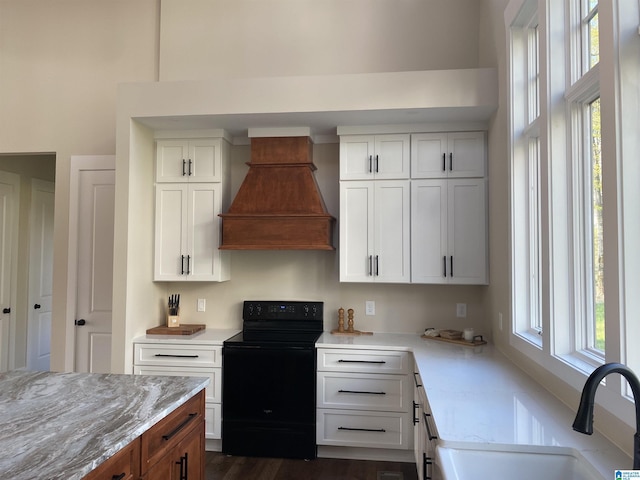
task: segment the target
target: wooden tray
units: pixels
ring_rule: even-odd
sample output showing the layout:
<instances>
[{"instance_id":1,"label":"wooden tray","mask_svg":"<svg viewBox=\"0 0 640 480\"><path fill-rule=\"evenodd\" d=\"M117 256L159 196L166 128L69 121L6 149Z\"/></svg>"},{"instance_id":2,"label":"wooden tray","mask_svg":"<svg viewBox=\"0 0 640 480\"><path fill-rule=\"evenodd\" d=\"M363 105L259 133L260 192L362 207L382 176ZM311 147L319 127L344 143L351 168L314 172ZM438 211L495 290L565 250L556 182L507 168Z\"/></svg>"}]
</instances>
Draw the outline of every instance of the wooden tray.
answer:
<instances>
[{"instance_id":1,"label":"wooden tray","mask_svg":"<svg viewBox=\"0 0 640 480\"><path fill-rule=\"evenodd\" d=\"M154 327L147 330L146 329L146 333L150 335L191 335L206 328L206 324L182 324L177 327L169 327L165 325Z\"/></svg>"},{"instance_id":2,"label":"wooden tray","mask_svg":"<svg viewBox=\"0 0 640 480\"><path fill-rule=\"evenodd\" d=\"M421 335L421 338L439 341L442 342L450 343L467 346L473 346L484 345L488 343L479 335L474 337L474 340L470 342L463 339L449 339L441 337L435 337L431 336Z\"/></svg>"}]
</instances>

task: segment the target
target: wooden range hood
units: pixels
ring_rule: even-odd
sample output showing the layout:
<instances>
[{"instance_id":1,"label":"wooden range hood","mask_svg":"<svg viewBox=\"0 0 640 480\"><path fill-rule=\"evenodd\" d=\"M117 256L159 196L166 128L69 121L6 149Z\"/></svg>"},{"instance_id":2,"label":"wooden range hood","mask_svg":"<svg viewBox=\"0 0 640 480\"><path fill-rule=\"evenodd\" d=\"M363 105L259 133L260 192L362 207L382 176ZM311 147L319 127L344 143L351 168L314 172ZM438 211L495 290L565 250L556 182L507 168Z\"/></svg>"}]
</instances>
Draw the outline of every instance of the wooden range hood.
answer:
<instances>
[{"instance_id":1,"label":"wooden range hood","mask_svg":"<svg viewBox=\"0 0 640 480\"><path fill-rule=\"evenodd\" d=\"M251 160L248 164L250 168L240 188L227 213L222 214L222 240L220 249L227 250L333 250L333 227L336 219L328 213L313 173L316 168L312 161L312 143L310 137L259 137L251 139Z\"/></svg>"}]
</instances>

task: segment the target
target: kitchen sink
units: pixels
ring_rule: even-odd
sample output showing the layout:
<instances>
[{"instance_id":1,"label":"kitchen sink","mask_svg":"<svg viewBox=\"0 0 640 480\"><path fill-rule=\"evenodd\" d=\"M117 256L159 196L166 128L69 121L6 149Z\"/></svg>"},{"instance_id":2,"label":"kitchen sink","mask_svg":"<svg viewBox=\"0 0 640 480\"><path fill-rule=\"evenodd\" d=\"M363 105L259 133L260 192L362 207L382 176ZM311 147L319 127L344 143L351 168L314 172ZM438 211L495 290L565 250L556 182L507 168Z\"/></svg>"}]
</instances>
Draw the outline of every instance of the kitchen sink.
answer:
<instances>
[{"instance_id":1,"label":"kitchen sink","mask_svg":"<svg viewBox=\"0 0 640 480\"><path fill-rule=\"evenodd\" d=\"M454 448L437 446L437 462L442 470L444 480L471 480L497 478L515 478L522 480L604 480L602 476L591 467L582 457L579 453L569 448L549 447L543 449L535 448L528 450L484 450L468 448Z\"/></svg>"}]
</instances>

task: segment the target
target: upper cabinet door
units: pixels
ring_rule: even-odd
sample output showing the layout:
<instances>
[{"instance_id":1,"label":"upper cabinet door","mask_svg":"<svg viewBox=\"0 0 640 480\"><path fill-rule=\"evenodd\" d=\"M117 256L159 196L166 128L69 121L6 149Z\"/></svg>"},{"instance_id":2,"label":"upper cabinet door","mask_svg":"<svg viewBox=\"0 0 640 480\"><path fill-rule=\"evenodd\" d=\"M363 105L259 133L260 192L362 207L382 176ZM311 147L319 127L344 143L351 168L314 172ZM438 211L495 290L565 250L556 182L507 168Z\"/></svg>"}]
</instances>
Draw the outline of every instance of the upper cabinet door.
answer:
<instances>
[{"instance_id":1,"label":"upper cabinet door","mask_svg":"<svg viewBox=\"0 0 640 480\"><path fill-rule=\"evenodd\" d=\"M449 166L449 177L453 177L460 178L464 177L469 178L476 177L481 178L485 176L486 172L486 163L485 136L484 132L457 132L448 134Z\"/></svg>"},{"instance_id":2,"label":"upper cabinet door","mask_svg":"<svg viewBox=\"0 0 640 480\"><path fill-rule=\"evenodd\" d=\"M222 166L221 151L222 140L218 138L211 138L207 139L200 139L158 140L156 156L156 183L209 182L220 182L222 179L221 164Z\"/></svg>"},{"instance_id":3,"label":"upper cabinet door","mask_svg":"<svg viewBox=\"0 0 640 480\"><path fill-rule=\"evenodd\" d=\"M484 132L455 132L453 133L435 133L413 134L411 138L411 178L481 178L485 176L486 170L486 160Z\"/></svg>"},{"instance_id":4,"label":"upper cabinet door","mask_svg":"<svg viewBox=\"0 0 640 480\"><path fill-rule=\"evenodd\" d=\"M364 135L344 136L340 137L340 180L346 180L397 179L408 179L410 170L410 134L390 135Z\"/></svg>"}]
</instances>

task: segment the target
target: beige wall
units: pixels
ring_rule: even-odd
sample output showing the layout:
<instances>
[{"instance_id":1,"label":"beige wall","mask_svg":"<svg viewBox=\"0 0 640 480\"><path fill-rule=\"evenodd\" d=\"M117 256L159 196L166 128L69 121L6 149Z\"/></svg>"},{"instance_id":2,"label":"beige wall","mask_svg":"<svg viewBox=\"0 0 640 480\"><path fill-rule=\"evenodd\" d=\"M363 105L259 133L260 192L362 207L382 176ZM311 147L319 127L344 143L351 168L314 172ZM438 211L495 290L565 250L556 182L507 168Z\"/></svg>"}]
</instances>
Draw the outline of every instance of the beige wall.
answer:
<instances>
[{"instance_id":1,"label":"beige wall","mask_svg":"<svg viewBox=\"0 0 640 480\"><path fill-rule=\"evenodd\" d=\"M481 3L476 0L405 0L399 1L341 0L162 0L160 80L209 79L222 76L243 77L309 75L476 68L478 60L478 19Z\"/></svg>"},{"instance_id":2,"label":"beige wall","mask_svg":"<svg viewBox=\"0 0 640 480\"><path fill-rule=\"evenodd\" d=\"M401 2L339 1L161 0L0 0L0 152L54 152L56 159L56 215L54 262L53 369L70 369L70 345L63 332L73 317L73 306L66 303L69 182L69 159L71 155L116 153L116 87L119 83L192 78L299 75L471 68L494 65L491 20L501 25L502 13L493 2L470 0L408 0ZM116 278L134 269L137 280L132 290L122 291L117 279L113 294L124 300L124 310L138 320L114 319L114 336L129 339L160 320L157 299L180 288L185 302L185 313L195 309L196 298L207 298L207 314L193 314L193 320L213 326L239 326L239 301L253 297L317 298L327 302L327 322L330 326L338 306L355 308L361 330L419 331L428 326L472 326L490 335L485 299L493 287L346 285L337 282L337 252L232 252L232 281L223 284L181 285L152 284L151 279L152 146L150 133L138 125L119 125L136 144L136 162L117 172L118 191L127 193L117 198L117 209L127 208L134 199L145 214L138 217L119 211L124 222L115 228L124 235L116 238L116 250L124 248L127 257ZM317 176L331 213L337 214L337 145L316 146ZM242 180L246 148L234 147L234 186ZM464 322L455 318L455 302L467 302L469 318ZM492 177L491 190L501 204L507 187ZM376 300L376 316L367 318L361 313L365 300ZM491 272L491 282L502 287L506 283L503 267ZM501 138L490 131L490 153L500 149ZM502 211L492 215L492 229L500 227ZM120 359L115 370L124 370L130 359ZM129 200L129 182L137 197ZM128 240L139 248L127 252ZM487 18L499 13L497 20Z\"/></svg>"}]
</instances>

